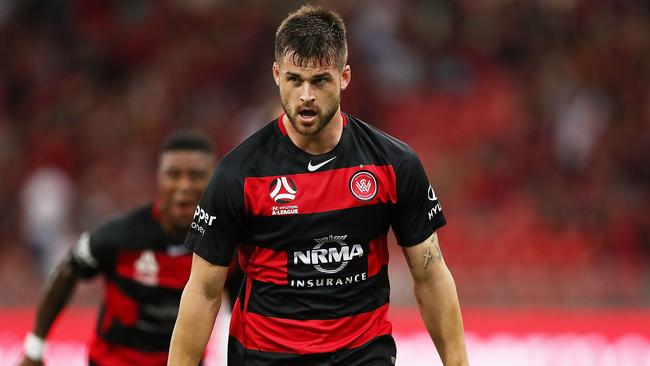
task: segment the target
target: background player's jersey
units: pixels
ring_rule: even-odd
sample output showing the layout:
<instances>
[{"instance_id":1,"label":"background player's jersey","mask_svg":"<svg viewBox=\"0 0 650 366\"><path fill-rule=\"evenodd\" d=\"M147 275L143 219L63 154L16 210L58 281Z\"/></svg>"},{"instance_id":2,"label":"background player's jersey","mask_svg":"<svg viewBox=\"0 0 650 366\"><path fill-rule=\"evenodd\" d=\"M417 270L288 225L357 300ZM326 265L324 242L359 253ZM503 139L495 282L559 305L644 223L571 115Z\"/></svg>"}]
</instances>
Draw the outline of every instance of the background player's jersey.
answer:
<instances>
[{"instance_id":1,"label":"background player's jersey","mask_svg":"<svg viewBox=\"0 0 650 366\"><path fill-rule=\"evenodd\" d=\"M297 148L288 137L280 119L274 121L248 139L223 159L214 174L201 200L186 243L199 255L211 263L225 265L230 263L234 245L239 244L239 262L247 277L232 315L229 361L249 365L263 365L273 360L284 362L317 354L324 359L334 359L338 353L361 347L377 339L390 337L391 326L387 319L389 297L387 233L392 226L400 245L409 246L422 242L445 223L439 202L416 155L407 145L348 115L343 115L344 127L340 142L331 152L321 155L311 155Z\"/></svg>"},{"instance_id":2,"label":"background player's jersey","mask_svg":"<svg viewBox=\"0 0 650 366\"><path fill-rule=\"evenodd\" d=\"M96 230L84 233L73 250L71 258L74 270L80 277L89 278L102 272L105 280L105 293L98 321L95 339L91 343L89 353L91 364L104 365L165 365L171 337L183 289L188 279L191 268L191 252L180 243L163 232L158 219L157 208L148 205L102 226Z\"/></svg>"}]
</instances>

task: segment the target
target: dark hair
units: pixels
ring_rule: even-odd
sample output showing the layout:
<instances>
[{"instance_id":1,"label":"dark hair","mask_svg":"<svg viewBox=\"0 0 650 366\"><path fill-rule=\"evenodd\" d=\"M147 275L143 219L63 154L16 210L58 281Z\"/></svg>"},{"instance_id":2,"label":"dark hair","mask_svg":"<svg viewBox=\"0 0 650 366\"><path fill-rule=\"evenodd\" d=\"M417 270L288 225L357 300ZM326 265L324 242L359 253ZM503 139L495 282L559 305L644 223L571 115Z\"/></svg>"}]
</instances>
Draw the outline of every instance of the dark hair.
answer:
<instances>
[{"instance_id":1,"label":"dark hair","mask_svg":"<svg viewBox=\"0 0 650 366\"><path fill-rule=\"evenodd\" d=\"M334 11L309 5L305 5L285 18L277 29L275 37L275 57L277 62L284 56L289 56L295 65L306 67L310 61L317 61L321 65L337 64L341 69L347 61L347 48L346 29L341 16Z\"/></svg>"},{"instance_id":2,"label":"dark hair","mask_svg":"<svg viewBox=\"0 0 650 366\"><path fill-rule=\"evenodd\" d=\"M185 150L197 151L204 152L208 154L214 154L214 147L209 137L205 134L196 130L177 130L167 137L161 146L160 152L162 153L170 151Z\"/></svg>"}]
</instances>

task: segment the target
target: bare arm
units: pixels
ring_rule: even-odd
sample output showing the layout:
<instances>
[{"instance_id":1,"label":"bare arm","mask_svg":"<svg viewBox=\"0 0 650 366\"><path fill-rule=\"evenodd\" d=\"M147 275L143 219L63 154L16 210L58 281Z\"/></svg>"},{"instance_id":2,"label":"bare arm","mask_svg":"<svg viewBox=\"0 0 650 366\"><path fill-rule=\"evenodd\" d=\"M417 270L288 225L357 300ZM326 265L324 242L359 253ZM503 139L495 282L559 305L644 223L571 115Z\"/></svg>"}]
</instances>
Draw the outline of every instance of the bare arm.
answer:
<instances>
[{"instance_id":1,"label":"bare arm","mask_svg":"<svg viewBox=\"0 0 650 366\"><path fill-rule=\"evenodd\" d=\"M73 271L69 257L61 263L50 276L42 288L37 308L36 317L36 321L32 333L40 338L45 339L53 323L66 305L75 289L78 282L78 278ZM31 360L25 357L20 365L32 365L41 364L40 360Z\"/></svg>"},{"instance_id":2,"label":"bare arm","mask_svg":"<svg viewBox=\"0 0 650 366\"><path fill-rule=\"evenodd\" d=\"M172 336L169 356L168 365L173 366L197 365L201 358L212 331L221 303L223 289L228 270L228 267L211 264L194 253L190 277L182 296L178 316Z\"/></svg>"},{"instance_id":3,"label":"bare arm","mask_svg":"<svg viewBox=\"0 0 650 366\"><path fill-rule=\"evenodd\" d=\"M459 303L453 278L444 261L438 242L437 234L433 233L426 241L411 247L402 248L413 279L414 292L424 324L434 343L445 366L468 365L468 360Z\"/></svg>"}]
</instances>

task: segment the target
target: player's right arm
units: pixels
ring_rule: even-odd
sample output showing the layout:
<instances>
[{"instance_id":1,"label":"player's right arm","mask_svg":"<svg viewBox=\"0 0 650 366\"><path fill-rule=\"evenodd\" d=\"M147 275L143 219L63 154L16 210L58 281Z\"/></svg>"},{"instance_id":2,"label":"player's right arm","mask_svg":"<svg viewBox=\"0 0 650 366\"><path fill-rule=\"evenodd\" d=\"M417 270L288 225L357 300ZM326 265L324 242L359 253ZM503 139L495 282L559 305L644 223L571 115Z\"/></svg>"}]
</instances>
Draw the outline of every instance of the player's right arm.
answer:
<instances>
[{"instance_id":1,"label":"player's right arm","mask_svg":"<svg viewBox=\"0 0 650 366\"><path fill-rule=\"evenodd\" d=\"M54 321L68 302L75 289L79 279L73 269L70 255L55 269L46 282L41 291L39 302L37 306L35 326L29 336L31 340L26 342L35 344L27 347L36 347L35 342L44 342ZM34 355L30 358L27 354L23 357L20 366L32 366L43 365L42 356ZM25 353L31 353L27 349ZM37 354L42 352L35 351Z\"/></svg>"},{"instance_id":2,"label":"player's right arm","mask_svg":"<svg viewBox=\"0 0 650 366\"><path fill-rule=\"evenodd\" d=\"M198 365L211 333L221 302L224 285L235 248L235 243L241 242L244 230L243 217L243 183L238 177L227 155L216 169L196 209L193 221L190 226L185 244L194 253L190 277L182 294L179 312L172 336L168 361L169 366Z\"/></svg>"},{"instance_id":3,"label":"player's right arm","mask_svg":"<svg viewBox=\"0 0 650 366\"><path fill-rule=\"evenodd\" d=\"M191 273L182 295L178 316L172 336L168 362L170 366L198 365L212 331L221 303L222 293L228 270L228 266L214 265L194 253Z\"/></svg>"},{"instance_id":4,"label":"player's right arm","mask_svg":"<svg viewBox=\"0 0 650 366\"><path fill-rule=\"evenodd\" d=\"M102 264L110 260L110 240L105 233L114 231L111 226L107 225L94 232L86 232L81 235L79 240L70 253L52 273L42 287L37 306L35 324L31 333L27 335L25 342L25 356L20 364L22 366L42 365L42 355L44 347L44 343L52 325L67 304L75 290L79 280L92 278L100 272Z\"/></svg>"}]
</instances>

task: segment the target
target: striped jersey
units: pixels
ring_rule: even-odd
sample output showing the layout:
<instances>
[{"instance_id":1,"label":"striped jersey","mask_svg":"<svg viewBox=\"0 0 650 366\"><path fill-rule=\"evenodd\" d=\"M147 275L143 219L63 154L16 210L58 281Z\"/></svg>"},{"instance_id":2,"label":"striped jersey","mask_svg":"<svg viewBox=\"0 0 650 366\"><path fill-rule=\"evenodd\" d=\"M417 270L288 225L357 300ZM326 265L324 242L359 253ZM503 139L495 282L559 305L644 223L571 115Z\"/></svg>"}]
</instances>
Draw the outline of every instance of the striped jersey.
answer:
<instances>
[{"instance_id":1,"label":"striped jersey","mask_svg":"<svg viewBox=\"0 0 650 366\"><path fill-rule=\"evenodd\" d=\"M410 246L421 243L445 222L438 199L417 156L406 144L347 114L343 114L344 127L340 141L332 151L321 155L308 154L293 144L279 118L257 132L223 158L214 173L197 209L186 243L195 253L211 263L226 266L232 261L233 249L237 244L239 263L246 276L232 314L228 357L230 365L308 364L312 365L353 364L344 357L358 349L370 354L373 342L392 344L391 325L387 318L389 295L387 234L391 226L400 246Z\"/></svg>"},{"instance_id":2,"label":"striped jersey","mask_svg":"<svg viewBox=\"0 0 650 366\"><path fill-rule=\"evenodd\" d=\"M147 205L125 215L110 221L96 229L83 234L72 250L71 264L76 275L82 278L90 278L102 273L105 281L105 290L94 338L89 345L89 364L117 366L128 365L166 365L172 332L178 312L182 291L188 279L191 268L192 254L180 240L171 237L164 232L160 224L157 206Z\"/></svg>"}]
</instances>

